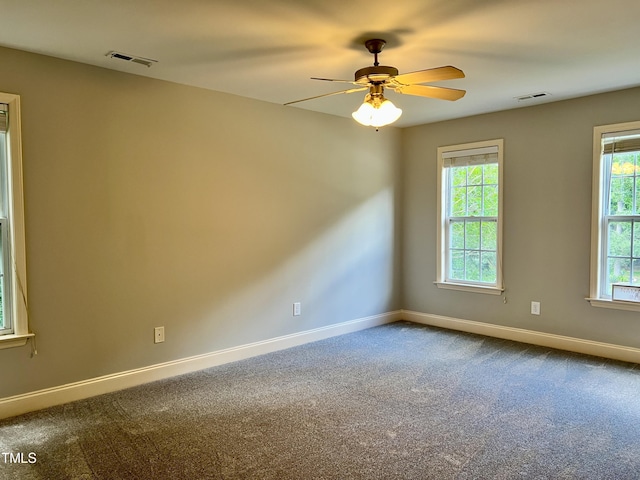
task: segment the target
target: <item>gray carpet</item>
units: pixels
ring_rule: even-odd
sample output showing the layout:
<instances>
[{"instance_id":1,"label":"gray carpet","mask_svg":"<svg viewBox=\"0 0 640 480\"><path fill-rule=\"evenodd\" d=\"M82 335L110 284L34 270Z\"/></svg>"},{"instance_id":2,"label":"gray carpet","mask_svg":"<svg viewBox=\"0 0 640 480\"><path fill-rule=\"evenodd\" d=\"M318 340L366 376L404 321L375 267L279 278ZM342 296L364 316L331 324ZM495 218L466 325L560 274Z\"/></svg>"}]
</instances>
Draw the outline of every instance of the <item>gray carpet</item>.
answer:
<instances>
[{"instance_id":1,"label":"gray carpet","mask_svg":"<svg viewBox=\"0 0 640 480\"><path fill-rule=\"evenodd\" d=\"M0 478L15 479L556 479L640 479L640 370L638 366L473 335L399 322L142 386L17 417L0 422L0 452L35 452L36 463L13 464L0 461Z\"/></svg>"}]
</instances>

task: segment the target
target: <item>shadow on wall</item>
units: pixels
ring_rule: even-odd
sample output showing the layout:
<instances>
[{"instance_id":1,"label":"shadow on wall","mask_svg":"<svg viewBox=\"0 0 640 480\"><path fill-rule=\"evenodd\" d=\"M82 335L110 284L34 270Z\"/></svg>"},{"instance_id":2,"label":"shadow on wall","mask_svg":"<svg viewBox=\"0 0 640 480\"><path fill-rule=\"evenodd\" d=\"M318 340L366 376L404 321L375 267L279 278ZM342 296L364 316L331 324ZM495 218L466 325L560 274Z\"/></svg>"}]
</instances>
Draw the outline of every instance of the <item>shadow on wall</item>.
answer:
<instances>
[{"instance_id":1,"label":"shadow on wall","mask_svg":"<svg viewBox=\"0 0 640 480\"><path fill-rule=\"evenodd\" d=\"M174 258L170 270L179 273L156 287L163 290L152 295L163 300L164 305L158 305L157 315L174 309L174 317L188 318L192 323L187 329L175 328L181 342L201 343L200 349L204 352L327 325L387 311L393 303L395 251L394 237L395 207L393 187L385 186L380 191L371 191L371 184L361 192L346 182L343 190L317 174L301 171L284 186L275 179L285 173L270 168L268 172L244 172L244 193L232 203L228 201L229 215L222 221L212 221L211 230L191 239L194 248ZM303 311L300 317L292 317L292 302L301 302ZM179 292L184 300L179 306L171 302L171 292ZM245 195L254 196L248 202Z\"/></svg>"},{"instance_id":2,"label":"shadow on wall","mask_svg":"<svg viewBox=\"0 0 640 480\"><path fill-rule=\"evenodd\" d=\"M312 116L324 133L320 136L308 121L301 125L262 125L248 141L246 125L216 125L207 106L190 105L178 135L167 135L160 104L139 105L117 122L105 121L98 137L83 134L80 122L72 139L52 135L55 150L66 153L32 171L42 180L31 188L47 198L47 204L40 203L37 228L31 228L33 251L57 249L34 278L41 315L49 324L33 325L40 335L42 349L49 343L63 346L66 358L58 351L61 368L73 380L208 352L388 311L392 306L397 280L394 276L396 207L394 141L366 130L342 131L349 122ZM161 350L150 342L153 326L165 326L167 339ZM302 302L303 316L292 317L292 302ZM135 128L150 117L159 119L144 130ZM82 342L71 340L72 333L84 331Z\"/></svg>"},{"instance_id":3,"label":"shadow on wall","mask_svg":"<svg viewBox=\"0 0 640 480\"><path fill-rule=\"evenodd\" d=\"M230 319L236 318L238 323L249 317L258 318L265 322L270 331L280 335L354 319L387 311L393 303L394 285L394 210L393 190L389 188L378 193L352 209L334 223L327 226L294 254L284 259L255 281L231 292L224 301L205 316L205 320L219 316ZM292 301L301 301L304 313L292 321ZM233 330L233 324L226 327Z\"/></svg>"}]
</instances>

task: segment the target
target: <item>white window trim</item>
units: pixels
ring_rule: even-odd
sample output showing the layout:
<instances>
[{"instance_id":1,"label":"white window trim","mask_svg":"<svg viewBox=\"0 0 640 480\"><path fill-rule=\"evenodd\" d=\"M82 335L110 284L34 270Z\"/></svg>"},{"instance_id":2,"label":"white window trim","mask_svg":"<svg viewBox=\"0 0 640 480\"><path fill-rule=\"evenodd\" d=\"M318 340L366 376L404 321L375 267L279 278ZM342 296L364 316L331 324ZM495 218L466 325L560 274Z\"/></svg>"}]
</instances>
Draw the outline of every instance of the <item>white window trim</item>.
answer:
<instances>
[{"instance_id":1,"label":"white window trim","mask_svg":"<svg viewBox=\"0 0 640 480\"><path fill-rule=\"evenodd\" d=\"M602 162L602 136L606 134L640 129L640 121L629 122L609 125L594 126L593 143L593 165L592 198L591 245L590 278L590 293L587 299L592 306L631 311L640 311L640 304L602 298L600 294L600 284L602 280L603 256L603 229L604 225L603 216L603 197L606 187L602 183L606 175L604 162Z\"/></svg>"},{"instance_id":2,"label":"white window trim","mask_svg":"<svg viewBox=\"0 0 640 480\"><path fill-rule=\"evenodd\" d=\"M437 166L438 170L437 181L437 224L438 228L437 243L437 268L435 285L439 288L486 294L499 295L504 291L502 269L503 209L503 155L504 139L499 139L490 140L463 144L438 147L437 152ZM498 183L499 187L497 229L497 273L496 286L480 284L446 281L446 250L447 246L446 233L446 211L447 203L443 197L445 190L445 182L444 153L455 151L479 149L498 146Z\"/></svg>"},{"instance_id":3,"label":"white window trim","mask_svg":"<svg viewBox=\"0 0 640 480\"><path fill-rule=\"evenodd\" d=\"M12 288L10 296L10 305L13 323L13 334L4 335L0 336L0 349L24 345L34 334L29 332L28 321L25 232L23 182L20 105L20 96L11 94L0 93L0 103L8 104L10 115L9 127L7 133L9 189L8 194L8 207L11 220L9 233L11 246L12 266L10 270Z\"/></svg>"}]
</instances>

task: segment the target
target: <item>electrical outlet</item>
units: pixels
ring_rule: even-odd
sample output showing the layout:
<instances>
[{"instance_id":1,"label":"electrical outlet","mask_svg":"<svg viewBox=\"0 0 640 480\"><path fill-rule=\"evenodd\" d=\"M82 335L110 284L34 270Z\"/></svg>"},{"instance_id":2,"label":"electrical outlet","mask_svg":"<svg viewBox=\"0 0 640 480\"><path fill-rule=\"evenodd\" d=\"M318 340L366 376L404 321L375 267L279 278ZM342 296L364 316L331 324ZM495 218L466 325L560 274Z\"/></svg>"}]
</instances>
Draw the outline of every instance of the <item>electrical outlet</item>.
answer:
<instances>
[{"instance_id":1,"label":"electrical outlet","mask_svg":"<svg viewBox=\"0 0 640 480\"><path fill-rule=\"evenodd\" d=\"M293 316L300 316L301 314L301 303L299 302L295 302L293 305Z\"/></svg>"},{"instance_id":2,"label":"electrical outlet","mask_svg":"<svg viewBox=\"0 0 640 480\"><path fill-rule=\"evenodd\" d=\"M541 310L540 302L536 301L532 301L531 304L531 314L534 315L540 315L540 308Z\"/></svg>"},{"instance_id":3,"label":"electrical outlet","mask_svg":"<svg viewBox=\"0 0 640 480\"><path fill-rule=\"evenodd\" d=\"M155 327L154 330L154 343L161 343L165 341L165 334L164 327Z\"/></svg>"}]
</instances>

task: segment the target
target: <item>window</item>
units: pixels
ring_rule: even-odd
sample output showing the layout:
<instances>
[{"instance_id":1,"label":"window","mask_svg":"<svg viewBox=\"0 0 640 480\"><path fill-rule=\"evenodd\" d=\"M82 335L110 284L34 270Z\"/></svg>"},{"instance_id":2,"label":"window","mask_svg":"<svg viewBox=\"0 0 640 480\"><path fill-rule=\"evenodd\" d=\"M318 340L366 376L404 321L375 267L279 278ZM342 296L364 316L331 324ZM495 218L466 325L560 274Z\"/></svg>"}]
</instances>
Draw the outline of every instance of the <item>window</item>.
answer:
<instances>
[{"instance_id":1,"label":"window","mask_svg":"<svg viewBox=\"0 0 640 480\"><path fill-rule=\"evenodd\" d=\"M622 124L594 127L593 201L592 212L592 248L590 300L593 305L635 310L640 310L640 304L632 304L612 301L612 289L614 284L640 286L640 121Z\"/></svg>"},{"instance_id":2,"label":"window","mask_svg":"<svg viewBox=\"0 0 640 480\"><path fill-rule=\"evenodd\" d=\"M20 104L18 96L0 93L0 348L24 345L29 337L33 335L28 332L27 317L26 267L25 254L21 148L20 127Z\"/></svg>"},{"instance_id":3,"label":"window","mask_svg":"<svg viewBox=\"0 0 640 480\"><path fill-rule=\"evenodd\" d=\"M438 287L497 294L503 291L502 280L502 160L503 140L487 141L438 148L438 222L439 226L437 280Z\"/></svg>"}]
</instances>

